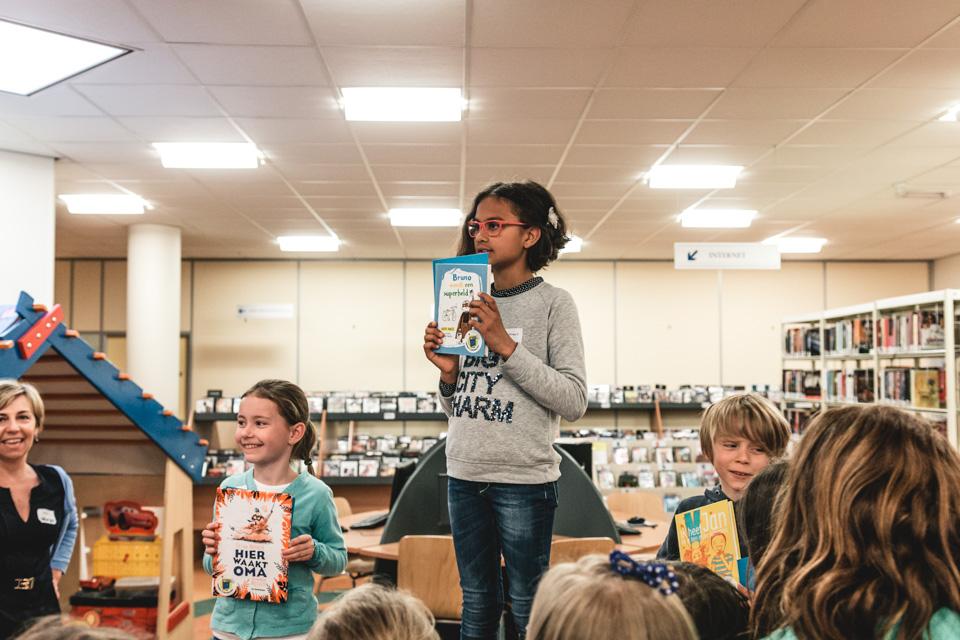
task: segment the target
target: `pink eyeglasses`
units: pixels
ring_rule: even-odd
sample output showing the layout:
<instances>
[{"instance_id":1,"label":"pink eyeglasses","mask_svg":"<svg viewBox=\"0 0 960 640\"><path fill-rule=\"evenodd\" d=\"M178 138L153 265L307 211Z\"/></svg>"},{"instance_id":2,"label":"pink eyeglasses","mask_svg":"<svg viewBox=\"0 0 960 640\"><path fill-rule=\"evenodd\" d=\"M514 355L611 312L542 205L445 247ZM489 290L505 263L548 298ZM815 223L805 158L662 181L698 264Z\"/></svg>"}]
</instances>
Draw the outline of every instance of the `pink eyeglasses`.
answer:
<instances>
[{"instance_id":1,"label":"pink eyeglasses","mask_svg":"<svg viewBox=\"0 0 960 640\"><path fill-rule=\"evenodd\" d=\"M481 229L486 229L488 237L496 237L500 235L504 227L513 226L529 227L529 224L518 222L510 222L494 219L483 221L470 221L467 225L467 232L470 238L475 238L480 233Z\"/></svg>"}]
</instances>

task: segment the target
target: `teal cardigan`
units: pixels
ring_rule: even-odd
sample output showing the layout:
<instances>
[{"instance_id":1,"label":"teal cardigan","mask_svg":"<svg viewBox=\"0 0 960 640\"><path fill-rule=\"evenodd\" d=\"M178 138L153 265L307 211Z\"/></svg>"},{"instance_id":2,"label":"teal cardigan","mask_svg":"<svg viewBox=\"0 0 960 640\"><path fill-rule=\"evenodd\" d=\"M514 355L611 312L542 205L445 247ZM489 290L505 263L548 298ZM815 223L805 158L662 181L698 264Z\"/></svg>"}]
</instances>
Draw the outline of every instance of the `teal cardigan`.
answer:
<instances>
[{"instance_id":1,"label":"teal cardigan","mask_svg":"<svg viewBox=\"0 0 960 640\"><path fill-rule=\"evenodd\" d=\"M314 540L314 555L310 561L290 563L288 571L288 599L286 603L264 603L223 597L217 598L211 622L211 629L230 632L244 639L304 634L311 628L317 616L317 601L313 593L313 572L326 576L337 575L345 569L347 554L330 488L321 481L304 470L284 490L294 498L291 539L304 534L310 534ZM242 474L228 477L219 485L223 488L237 488L256 489L252 469ZM204 554L203 565L206 572L212 575L212 556Z\"/></svg>"},{"instance_id":2,"label":"teal cardigan","mask_svg":"<svg viewBox=\"0 0 960 640\"><path fill-rule=\"evenodd\" d=\"M924 640L952 640L960 638L960 615L950 609L940 608L931 618L928 627L923 636ZM798 640L792 629L781 629L766 637L764 640ZM896 637L897 627L887 636L888 640Z\"/></svg>"}]
</instances>

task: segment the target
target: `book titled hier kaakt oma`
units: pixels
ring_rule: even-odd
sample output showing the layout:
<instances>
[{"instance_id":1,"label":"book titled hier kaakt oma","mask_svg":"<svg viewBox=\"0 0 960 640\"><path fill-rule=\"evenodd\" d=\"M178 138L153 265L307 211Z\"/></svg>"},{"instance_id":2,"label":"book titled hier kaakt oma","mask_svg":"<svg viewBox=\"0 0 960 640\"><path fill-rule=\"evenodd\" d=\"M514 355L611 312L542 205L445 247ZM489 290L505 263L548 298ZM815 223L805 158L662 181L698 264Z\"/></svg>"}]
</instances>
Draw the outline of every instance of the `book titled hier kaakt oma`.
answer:
<instances>
[{"instance_id":1,"label":"book titled hier kaakt oma","mask_svg":"<svg viewBox=\"0 0 960 640\"><path fill-rule=\"evenodd\" d=\"M442 346L436 349L436 353L469 356L485 356L486 346L479 331L469 326L470 315L469 306L472 301L479 299L479 293L490 293L491 277L488 256L483 253L433 260L434 289L434 319L439 329L444 334Z\"/></svg>"},{"instance_id":2,"label":"book titled hier kaakt oma","mask_svg":"<svg viewBox=\"0 0 960 640\"><path fill-rule=\"evenodd\" d=\"M215 522L220 523L218 552L213 556L213 596L232 598L274 603L286 602L288 595L288 565L281 552L290 545L291 525L294 498L288 494L219 487L215 504Z\"/></svg>"}]
</instances>

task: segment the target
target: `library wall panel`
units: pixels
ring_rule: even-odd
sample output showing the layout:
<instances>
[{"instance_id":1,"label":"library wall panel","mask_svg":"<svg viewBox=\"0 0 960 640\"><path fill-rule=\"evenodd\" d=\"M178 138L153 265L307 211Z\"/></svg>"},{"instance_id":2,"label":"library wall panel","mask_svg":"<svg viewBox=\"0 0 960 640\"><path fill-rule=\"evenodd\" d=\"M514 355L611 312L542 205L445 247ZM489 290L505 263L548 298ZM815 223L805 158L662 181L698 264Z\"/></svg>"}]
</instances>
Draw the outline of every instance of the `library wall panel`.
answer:
<instances>
[{"instance_id":1,"label":"library wall panel","mask_svg":"<svg viewBox=\"0 0 960 640\"><path fill-rule=\"evenodd\" d=\"M301 264L300 283L300 384L307 390L393 390L401 388L405 345L401 318L403 306L403 265L395 262L363 262L353 263L305 262Z\"/></svg>"},{"instance_id":2,"label":"library wall panel","mask_svg":"<svg viewBox=\"0 0 960 640\"><path fill-rule=\"evenodd\" d=\"M929 290L928 272L928 263L919 261L891 263L870 262L856 263L830 262L826 263L826 308L840 307L864 303L883 298L922 292ZM818 310L810 307L810 311Z\"/></svg>"},{"instance_id":3,"label":"library wall panel","mask_svg":"<svg viewBox=\"0 0 960 640\"><path fill-rule=\"evenodd\" d=\"M72 326L71 305L71 286L70 288L72 264L69 260L56 260L54 268L54 298L53 303L57 303L61 305L64 315L64 321L68 327Z\"/></svg>"},{"instance_id":4,"label":"library wall panel","mask_svg":"<svg viewBox=\"0 0 960 640\"><path fill-rule=\"evenodd\" d=\"M719 378L718 322L719 318L717 273L712 271L676 271L671 263L618 263L616 269L616 327L617 383L623 385L661 383L671 386L682 384L714 384ZM594 379L590 382L613 382Z\"/></svg>"},{"instance_id":5,"label":"library wall panel","mask_svg":"<svg viewBox=\"0 0 960 640\"><path fill-rule=\"evenodd\" d=\"M824 308L823 263L795 262L783 262L780 271L724 271L722 283L722 346L723 384L748 385L763 383L775 383L780 379L781 366L780 327L783 316L814 312Z\"/></svg>"},{"instance_id":6,"label":"library wall panel","mask_svg":"<svg viewBox=\"0 0 960 640\"><path fill-rule=\"evenodd\" d=\"M545 279L552 284L568 291L572 296L577 306L583 335L588 382L612 382L616 374L615 369L616 337L613 330L613 322L615 313L614 266L612 262L595 262L585 263L564 262L560 260L544 272Z\"/></svg>"},{"instance_id":7,"label":"library wall panel","mask_svg":"<svg viewBox=\"0 0 960 640\"><path fill-rule=\"evenodd\" d=\"M100 331L100 311L102 290L101 285L101 276L102 262L96 261L79 260L74 262L73 315L72 328L82 331Z\"/></svg>"},{"instance_id":8,"label":"library wall panel","mask_svg":"<svg viewBox=\"0 0 960 640\"><path fill-rule=\"evenodd\" d=\"M104 314L103 323L103 331L114 332L125 332L126 328L127 280L127 261L108 260L103 262L104 274L103 307ZM149 286L149 283L144 283L144 286Z\"/></svg>"},{"instance_id":9,"label":"library wall panel","mask_svg":"<svg viewBox=\"0 0 960 640\"><path fill-rule=\"evenodd\" d=\"M433 289L432 266L430 262L408 262L404 264L405 275L404 298L404 328L403 359L405 386L406 390L437 390L439 370L426 360L422 348L425 325L433 318Z\"/></svg>"},{"instance_id":10,"label":"library wall panel","mask_svg":"<svg viewBox=\"0 0 960 640\"><path fill-rule=\"evenodd\" d=\"M290 304L297 308L297 262L273 262L196 262L194 276L196 309L194 313L192 399L203 397L208 389L222 389L225 395L239 395L260 378L297 379L297 317L289 319L238 319L236 313L238 304ZM339 368L350 368L339 362Z\"/></svg>"},{"instance_id":11,"label":"library wall panel","mask_svg":"<svg viewBox=\"0 0 960 640\"><path fill-rule=\"evenodd\" d=\"M933 265L933 277L934 281L933 288L936 290L950 288L960 288L960 254L956 255L950 256L936 260Z\"/></svg>"}]
</instances>

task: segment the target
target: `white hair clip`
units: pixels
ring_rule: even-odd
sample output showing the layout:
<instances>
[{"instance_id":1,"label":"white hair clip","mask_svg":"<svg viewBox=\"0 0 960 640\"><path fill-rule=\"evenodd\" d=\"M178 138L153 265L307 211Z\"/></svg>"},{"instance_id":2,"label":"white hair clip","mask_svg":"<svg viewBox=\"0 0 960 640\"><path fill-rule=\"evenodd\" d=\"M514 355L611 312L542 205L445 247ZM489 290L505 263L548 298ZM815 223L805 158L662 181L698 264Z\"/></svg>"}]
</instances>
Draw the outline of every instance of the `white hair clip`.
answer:
<instances>
[{"instance_id":1,"label":"white hair clip","mask_svg":"<svg viewBox=\"0 0 960 640\"><path fill-rule=\"evenodd\" d=\"M559 217L554 207L551 206L548 211L548 217L547 215L548 222L554 229L558 229L559 225Z\"/></svg>"}]
</instances>

